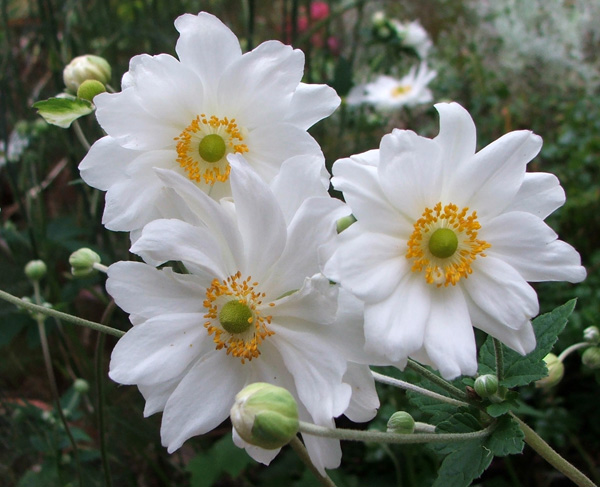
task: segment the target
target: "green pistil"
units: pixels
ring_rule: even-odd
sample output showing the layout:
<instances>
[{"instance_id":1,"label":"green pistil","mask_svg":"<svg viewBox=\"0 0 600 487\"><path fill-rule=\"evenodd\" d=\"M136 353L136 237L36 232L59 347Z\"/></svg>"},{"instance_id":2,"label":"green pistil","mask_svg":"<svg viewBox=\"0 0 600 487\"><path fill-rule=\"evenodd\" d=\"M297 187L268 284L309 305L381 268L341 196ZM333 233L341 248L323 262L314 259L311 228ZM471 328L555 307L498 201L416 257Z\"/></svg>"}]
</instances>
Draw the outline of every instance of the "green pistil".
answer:
<instances>
[{"instance_id":1,"label":"green pistil","mask_svg":"<svg viewBox=\"0 0 600 487\"><path fill-rule=\"evenodd\" d=\"M222 307L219 316L219 320L222 327L228 332L232 334L243 333L251 326L252 316L253 318L252 312L248 306L238 300L231 300Z\"/></svg>"},{"instance_id":2,"label":"green pistil","mask_svg":"<svg viewBox=\"0 0 600 487\"><path fill-rule=\"evenodd\" d=\"M442 258L447 258L452 256L456 252L458 245L458 239L455 232L453 230L446 228L439 228L432 233L428 245L430 251L435 257Z\"/></svg>"},{"instance_id":3,"label":"green pistil","mask_svg":"<svg viewBox=\"0 0 600 487\"><path fill-rule=\"evenodd\" d=\"M226 152L226 145L224 140L219 134L209 134L202 139L199 145L199 156L205 161L211 163L217 162L223 158Z\"/></svg>"}]
</instances>

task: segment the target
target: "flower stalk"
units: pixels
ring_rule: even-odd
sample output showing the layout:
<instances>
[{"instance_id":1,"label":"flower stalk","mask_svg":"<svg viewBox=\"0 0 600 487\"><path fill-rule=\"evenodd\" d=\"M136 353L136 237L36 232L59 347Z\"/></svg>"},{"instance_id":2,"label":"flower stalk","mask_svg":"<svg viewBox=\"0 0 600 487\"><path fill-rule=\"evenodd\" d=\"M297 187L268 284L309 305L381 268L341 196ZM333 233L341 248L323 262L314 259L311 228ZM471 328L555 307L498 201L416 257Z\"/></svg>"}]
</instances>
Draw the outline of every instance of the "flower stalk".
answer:
<instances>
[{"instance_id":1,"label":"flower stalk","mask_svg":"<svg viewBox=\"0 0 600 487\"><path fill-rule=\"evenodd\" d=\"M435 384L442 388L448 392L456 398L463 401L467 399L467 394L451 384L447 381L411 359L408 359L406 367L411 369L430 381Z\"/></svg>"},{"instance_id":2,"label":"flower stalk","mask_svg":"<svg viewBox=\"0 0 600 487\"><path fill-rule=\"evenodd\" d=\"M305 447L298 437L296 435L289 443L292 448L296 453L303 463L308 467L318 480L320 484L324 487L336 487L335 483L330 479L327 475L323 476L314 465L311 460Z\"/></svg>"}]
</instances>

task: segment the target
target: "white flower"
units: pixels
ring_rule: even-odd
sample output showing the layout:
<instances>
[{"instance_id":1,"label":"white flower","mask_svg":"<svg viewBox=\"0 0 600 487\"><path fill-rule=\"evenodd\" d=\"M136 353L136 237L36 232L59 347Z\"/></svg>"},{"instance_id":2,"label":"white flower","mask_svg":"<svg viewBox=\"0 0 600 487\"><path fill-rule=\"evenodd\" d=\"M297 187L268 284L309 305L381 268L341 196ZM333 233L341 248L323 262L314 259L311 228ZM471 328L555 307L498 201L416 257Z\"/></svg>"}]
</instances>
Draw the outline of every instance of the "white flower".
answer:
<instances>
[{"instance_id":1,"label":"white flower","mask_svg":"<svg viewBox=\"0 0 600 487\"><path fill-rule=\"evenodd\" d=\"M437 73L429 69L425 63L421 63L418 68L413 66L407 75L398 80L390 76L381 75L372 82L354 87L350 92L347 99L348 105L369 104L380 110L392 110L404 106L414 106L431 102L434 97L427 86Z\"/></svg>"},{"instance_id":2,"label":"white flower","mask_svg":"<svg viewBox=\"0 0 600 487\"><path fill-rule=\"evenodd\" d=\"M538 297L527 281L565 280L577 283L586 277L579 255L571 246L560 240L542 220L564 203L564 193L556 177L546 173L526 173L526 165L540 151L542 139L529 131L510 132L475 154L476 134L474 123L466 110L456 103L436 105L440 118L440 134L432 140L404 130L395 130L383 138L379 149L337 161L333 167L333 186L342 192L358 221L339 235L339 246L324 267L324 273L365 302L365 334L368 347L381 351L393 362L402 367L409 356L436 367L446 379L477 372L477 362L473 326L487 332L521 354L526 354L535 348L535 339L530 319L538 313Z\"/></svg>"},{"instance_id":3,"label":"white flower","mask_svg":"<svg viewBox=\"0 0 600 487\"><path fill-rule=\"evenodd\" d=\"M320 147L306 131L314 123L332 113L339 104L339 98L334 90L324 85L301 84L304 62L303 53L277 41L264 42L252 51L242 55L238 39L222 22L212 15L202 12L196 16L185 13L174 22L180 34L176 47L179 60L167 54L134 56L122 80L122 93L97 95L94 100L98 121L108 135L95 143L80 166L82 178L93 187L107 191L103 223L111 230L132 231L157 218L178 216L177 199L165 187L152 168L171 169L187 177L216 199L230 194L228 154L241 153L264 180L269 181L277 174L282 161L295 155L319 155Z\"/></svg>"},{"instance_id":4,"label":"white flower","mask_svg":"<svg viewBox=\"0 0 600 487\"><path fill-rule=\"evenodd\" d=\"M239 156L230 156L233 201L225 197L218 203L173 171L157 170L166 185L171 185L184 197L199 220L198 226L179 220L155 220L147 225L131 250L151 262L181 261L190 274L177 274L169 268L158 269L144 263L120 262L109 267L107 288L119 306L129 313L133 326L117 344L112 355L109 376L117 382L137 385L146 400L145 416L163 410L161 436L170 453L180 447L187 438L209 432L227 418L235 396L247 383L266 382L289 389L298 402L300 419L329 427L334 426L333 418L345 412L352 420L370 420L378 404L372 378L367 367L347 362L360 357L364 344L361 327L345 323L337 313L337 289L319 271L317 247L335 238L335 221L349 211L341 201L328 197L322 176L322 160L307 161L303 156L287 160L269 188ZM337 467L341 458L340 441L307 436L303 438L313 462L321 469ZM234 441L256 459L268 464L278 452L248 445L234 432Z\"/></svg>"},{"instance_id":5,"label":"white flower","mask_svg":"<svg viewBox=\"0 0 600 487\"><path fill-rule=\"evenodd\" d=\"M425 59L427 56L433 44L426 30L421 25L418 20L406 23L401 22L395 19L391 19L390 22L397 34L402 40L403 45L411 48L415 50L421 59Z\"/></svg>"}]
</instances>

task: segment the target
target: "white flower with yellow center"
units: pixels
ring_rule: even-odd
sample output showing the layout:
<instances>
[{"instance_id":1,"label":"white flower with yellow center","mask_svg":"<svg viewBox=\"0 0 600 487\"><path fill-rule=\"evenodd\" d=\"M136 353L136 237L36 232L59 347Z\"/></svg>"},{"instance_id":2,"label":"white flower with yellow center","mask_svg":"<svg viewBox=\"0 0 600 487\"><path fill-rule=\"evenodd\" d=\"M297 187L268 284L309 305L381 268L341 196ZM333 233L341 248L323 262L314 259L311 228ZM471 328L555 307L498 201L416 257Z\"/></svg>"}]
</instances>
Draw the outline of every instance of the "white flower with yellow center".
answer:
<instances>
[{"instance_id":1,"label":"white flower with yellow center","mask_svg":"<svg viewBox=\"0 0 600 487\"><path fill-rule=\"evenodd\" d=\"M369 368L347 361L362 362L364 343L362 325L337 314L337 288L319 273L317 248L336 236L335 221L349 212L343 203L327 195L328 182L321 159L292 158L284 163L280 173L268 187L240 156L230 156L233 201L224 198L217 203L188 180L172 171L158 171L165 185L173 187L189 204L198 225L178 220L155 220L147 225L131 250L149 262L180 261L190 273L184 274L138 262L119 262L109 267L107 289L120 307L129 313L133 327L120 339L112 353L109 376L119 383L137 385L146 400L145 416L164 410L160 437L171 453L187 439L210 431L227 418L237 392L252 382L266 382L286 388L298 400L300 419L329 427L334 426L333 418L343 413L355 420L366 421L374 415L378 402ZM306 436L305 441L311 458L320 470L337 467L341 458L339 441ZM248 445L234 432L234 441L257 460L267 464L278 452Z\"/></svg>"},{"instance_id":2,"label":"white flower with yellow center","mask_svg":"<svg viewBox=\"0 0 600 487\"><path fill-rule=\"evenodd\" d=\"M324 266L324 273L350 291L365 303L365 334L368 347L381 351L393 362L402 367L409 356L436 367L446 379L477 372L477 361L473 326L485 331L519 353L526 354L535 348L535 339L530 321L538 312L538 299L528 282L563 280L577 283L586 277L579 255L570 245L560 240L542 220L564 203L564 193L556 177L546 173L526 173L526 164L536 156L543 144L540 137L528 131L510 132L477 153L475 124L466 110L456 103L436 105L440 118L440 133L435 139L427 139L407 130L396 130L382 138L380 149L337 161L333 167L333 186L342 192L358 221L340 234L333 255Z\"/></svg>"},{"instance_id":3,"label":"white flower with yellow center","mask_svg":"<svg viewBox=\"0 0 600 487\"><path fill-rule=\"evenodd\" d=\"M107 192L103 223L111 230L132 231L157 218L179 217L177 200L156 174L152 168L169 169L178 172L216 199L230 194L228 154L242 154L265 181L269 182L276 175L283 160L296 155L320 155L320 147L307 131L310 126L333 112L340 101L334 90L324 85L301 84L304 65L304 53L276 41L265 42L243 55L237 37L216 17L203 12L197 15L184 14L174 22L180 34L176 47L179 60L167 54L134 56L122 80L122 91L115 94L103 93L94 99L98 121L108 135L96 142L80 165L81 177L90 185Z\"/></svg>"},{"instance_id":4,"label":"white flower with yellow center","mask_svg":"<svg viewBox=\"0 0 600 487\"><path fill-rule=\"evenodd\" d=\"M366 104L371 105L380 110L387 111L399 108L403 106L415 106L420 104L429 103L433 100L433 95L428 86L429 82L434 79L437 73L429 69L425 63L421 63L418 68L414 65L407 75L399 79L385 75L380 75L372 82L354 87L350 92L347 99L348 105L355 105Z\"/></svg>"}]
</instances>

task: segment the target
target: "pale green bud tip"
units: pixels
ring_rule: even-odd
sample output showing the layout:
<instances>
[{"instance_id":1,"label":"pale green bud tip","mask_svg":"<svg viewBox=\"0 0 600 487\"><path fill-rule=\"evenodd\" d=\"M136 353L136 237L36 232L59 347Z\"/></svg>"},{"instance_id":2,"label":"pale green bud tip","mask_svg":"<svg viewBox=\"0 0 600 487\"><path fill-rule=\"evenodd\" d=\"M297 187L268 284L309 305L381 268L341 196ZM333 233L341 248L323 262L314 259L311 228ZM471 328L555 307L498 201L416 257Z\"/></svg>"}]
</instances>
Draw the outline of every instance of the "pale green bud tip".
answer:
<instances>
[{"instance_id":1,"label":"pale green bud tip","mask_svg":"<svg viewBox=\"0 0 600 487\"><path fill-rule=\"evenodd\" d=\"M86 380L78 378L74 381L73 386L74 390L78 393L81 394L85 394L89 391L90 387L88 382Z\"/></svg>"},{"instance_id":2,"label":"pale green bud tip","mask_svg":"<svg viewBox=\"0 0 600 487\"><path fill-rule=\"evenodd\" d=\"M477 394L482 398L487 398L494 395L498 390L498 385L499 385L497 376L492 374L486 374L480 376L476 378L474 385L474 389Z\"/></svg>"},{"instance_id":3,"label":"pale green bud tip","mask_svg":"<svg viewBox=\"0 0 600 487\"><path fill-rule=\"evenodd\" d=\"M111 73L111 68L109 64L104 58L93 55L83 55L75 58L67 65L63 71L63 78L65 85L70 92L77 93L80 86L85 80L96 80L105 85L110 81Z\"/></svg>"},{"instance_id":4,"label":"pale green bud tip","mask_svg":"<svg viewBox=\"0 0 600 487\"><path fill-rule=\"evenodd\" d=\"M596 369L600 368L600 347L590 347L585 350L582 355L582 363L586 366L592 369Z\"/></svg>"},{"instance_id":5,"label":"pale green bud tip","mask_svg":"<svg viewBox=\"0 0 600 487\"><path fill-rule=\"evenodd\" d=\"M596 343L600 342L600 330L595 326L589 326L584 330L583 335L585 341L592 343Z\"/></svg>"},{"instance_id":6,"label":"pale green bud tip","mask_svg":"<svg viewBox=\"0 0 600 487\"><path fill-rule=\"evenodd\" d=\"M27 263L25 267L25 273L28 279L34 281L38 281L42 279L46 275L47 271L47 267L45 263L41 260L34 260Z\"/></svg>"},{"instance_id":7,"label":"pale green bud tip","mask_svg":"<svg viewBox=\"0 0 600 487\"><path fill-rule=\"evenodd\" d=\"M546 364L548 371L548 375L540 380L536 381L536 387L550 388L556 385L561 381L564 374L564 366L562 362L558 360L558 357L554 354L550 353L544 357L544 361Z\"/></svg>"},{"instance_id":8,"label":"pale green bud tip","mask_svg":"<svg viewBox=\"0 0 600 487\"><path fill-rule=\"evenodd\" d=\"M296 434L299 428L298 411L296 401L286 389L265 383L255 383L246 387L236 395L235 402L231 410L231 421L239 436L248 443L266 449L277 449L288 443Z\"/></svg>"},{"instance_id":9,"label":"pale green bud tip","mask_svg":"<svg viewBox=\"0 0 600 487\"><path fill-rule=\"evenodd\" d=\"M357 221L353 214L346 216L339 219L336 224L336 229L338 234L340 233Z\"/></svg>"},{"instance_id":10,"label":"pale green bud tip","mask_svg":"<svg viewBox=\"0 0 600 487\"><path fill-rule=\"evenodd\" d=\"M78 277L84 277L89 275L95 270L93 265L101 261L99 254L88 248L82 248L71 254L69 258L69 262L73 276Z\"/></svg>"},{"instance_id":11,"label":"pale green bud tip","mask_svg":"<svg viewBox=\"0 0 600 487\"><path fill-rule=\"evenodd\" d=\"M413 434L415 427L415 422L412 416L408 412L402 411L398 411L393 414L388 421L387 426L387 432L391 433L400 434Z\"/></svg>"},{"instance_id":12,"label":"pale green bud tip","mask_svg":"<svg viewBox=\"0 0 600 487\"><path fill-rule=\"evenodd\" d=\"M104 84L99 81L90 79L85 81L81 84L77 90L77 97L90 101L92 101L95 96L106 91Z\"/></svg>"}]
</instances>

